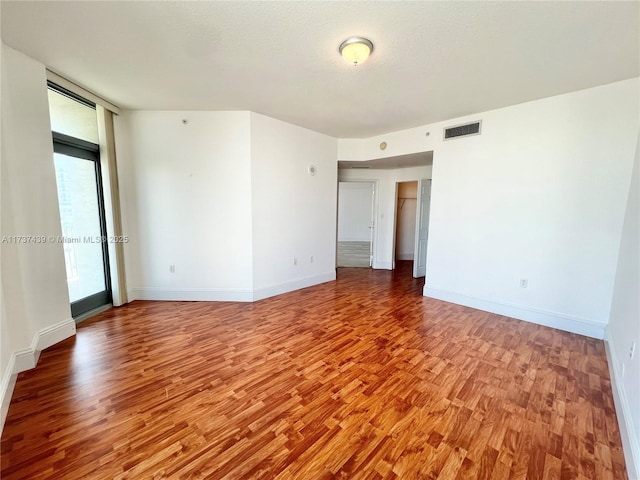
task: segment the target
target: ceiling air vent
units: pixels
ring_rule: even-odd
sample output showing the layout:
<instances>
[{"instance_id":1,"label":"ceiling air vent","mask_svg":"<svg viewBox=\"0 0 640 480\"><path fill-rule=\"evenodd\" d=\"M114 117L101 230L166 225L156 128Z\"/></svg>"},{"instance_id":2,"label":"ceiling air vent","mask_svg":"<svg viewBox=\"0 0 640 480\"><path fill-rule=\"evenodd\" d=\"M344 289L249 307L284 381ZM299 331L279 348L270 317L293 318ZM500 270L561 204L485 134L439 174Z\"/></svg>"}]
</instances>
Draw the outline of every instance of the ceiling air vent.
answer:
<instances>
[{"instance_id":1,"label":"ceiling air vent","mask_svg":"<svg viewBox=\"0 0 640 480\"><path fill-rule=\"evenodd\" d=\"M466 124L450 127L444 129L444 140L451 139L464 136L477 135L481 134L481 121Z\"/></svg>"}]
</instances>

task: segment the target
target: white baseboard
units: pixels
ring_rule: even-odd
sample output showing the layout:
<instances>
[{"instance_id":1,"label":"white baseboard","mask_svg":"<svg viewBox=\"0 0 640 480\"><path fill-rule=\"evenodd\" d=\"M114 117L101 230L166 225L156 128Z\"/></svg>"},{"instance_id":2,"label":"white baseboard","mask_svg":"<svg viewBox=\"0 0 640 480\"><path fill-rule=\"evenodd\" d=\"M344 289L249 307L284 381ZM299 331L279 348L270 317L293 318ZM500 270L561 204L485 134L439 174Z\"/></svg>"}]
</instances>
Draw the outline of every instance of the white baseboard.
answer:
<instances>
[{"instance_id":1,"label":"white baseboard","mask_svg":"<svg viewBox=\"0 0 640 480\"><path fill-rule=\"evenodd\" d=\"M394 264L393 266L393 262L374 262L372 269L378 269L393 270Z\"/></svg>"},{"instance_id":2,"label":"white baseboard","mask_svg":"<svg viewBox=\"0 0 640 480\"><path fill-rule=\"evenodd\" d=\"M15 352L10 357L9 362L3 374L0 386L1 403L0 404L0 432L3 429L13 392L17 378L17 374L13 372L15 363Z\"/></svg>"},{"instance_id":3,"label":"white baseboard","mask_svg":"<svg viewBox=\"0 0 640 480\"><path fill-rule=\"evenodd\" d=\"M248 289L187 289L183 288L177 289L149 288L133 288L130 292L128 301L137 300L181 301L221 301L248 302L252 302L252 291Z\"/></svg>"},{"instance_id":4,"label":"white baseboard","mask_svg":"<svg viewBox=\"0 0 640 480\"><path fill-rule=\"evenodd\" d=\"M607 333L605 336L605 347L609 368L617 420L618 422L628 476L630 480L640 480L640 441L639 437L640 432L636 432L632 419L629 398L625 390L618 367L619 363L619 358L613 344L610 340Z\"/></svg>"},{"instance_id":5,"label":"white baseboard","mask_svg":"<svg viewBox=\"0 0 640 480\"><path fill-rule=\"evenodd\" d=\"M45 328L37 332L32 343L33 350L39 352L65 339L75 335L76 331L76 322L71 318Z\"/></svg>"},{"instance_id":6,"label":"white baseboard","mask_svg":"<svg viewBox=\"0 0 640 480\"><path fill-rule=\"evenodd\" d=\"M261 300L266 298L319 284L336 280L336 274L335 269L326 273L289 281L267 287L257 289L253 291L253 301Z\"/></svg>"},{"instance_id":7,"label":"white baseboard","mask_svg":"<svg viewBox=\"0 0 640 480\"><path fill-rule=\"evenodd\" d=\"M23 349L12 352L13 360L13 364L12 373L18 374L19 373L36 367L39 355L39 353L31 348Z\"/></svg>"},{"instance_id":8,"label":"white baseboard","mask_svg":"<svg viewBox=\"0 0 640 480\"><path fill-rule=\"evenodd\" d=\"M335 280L336 276L335 270L326 273L298 279L253 290L247 289L189 289L133 288L129 293L129 301L138 300L173 301L218 301L241 302L251 302L322 283Z\"/></svg>"},{"instance_id":9,"label":"white baseboard","mask_svg":"<svg viewBox=\"0 0 640 480\"><path fill-rule=\"evenodd\" d=\"M0 432L2 431L11 400L17 377L19 373L36 367L41 351L69 337L75 335L76 329L75 323L73 319L68 319L40 330L33 337L30 348L21 349L13 352L10 357L8 364L3 374L0 386L0 393L1 397L0 404Z\"/></svg>"},{"instance_id":10,"label":"white baseboard","mask_svg":"<svg viewBox=\"0 0 640 480\"><path fill-rule=\"evenodd\" d=\"M456 292L431 288L424 285L423 295L429 297L481 310L506 316L521 320L599 339L604 339L606 324L585 319L537 309L476 298Z\"/></svg>"},{"instance_id":11,"label":"white baseboard","mask_svg":"<svg viewBox=\"0 0 640 480\"><path fill-rule=\"evenodd\" d=\"M414 254L413 252L411 253L397 253L396 256L396 260L413 260L414 258Z\"/></svg>"}]
</instances>

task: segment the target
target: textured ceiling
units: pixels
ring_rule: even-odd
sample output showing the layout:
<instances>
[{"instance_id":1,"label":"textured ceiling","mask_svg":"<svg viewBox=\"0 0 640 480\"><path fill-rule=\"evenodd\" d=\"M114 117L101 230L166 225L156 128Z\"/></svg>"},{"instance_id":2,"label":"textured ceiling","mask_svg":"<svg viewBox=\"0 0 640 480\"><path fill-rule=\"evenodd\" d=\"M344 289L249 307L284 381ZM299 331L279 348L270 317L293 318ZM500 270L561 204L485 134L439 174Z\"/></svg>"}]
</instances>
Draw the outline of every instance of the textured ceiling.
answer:
<instances>
[{"instance_id":1,"label":"textured ceiling","mask_svg":"<svg viewBox=\"0 0 640 480\"><path fill-rule=\"evenodd\" d=\"M2 42L38 60L54 70L124 108L162 110L251 110L337 137L366 137L639 76L640 2L374 2L241 2L25 2L1 2ZM352 35L366 36L374 42L375 51L367 62L357 67L349 66L336 52L341 41Z\"/></svg>"}]
</instances>

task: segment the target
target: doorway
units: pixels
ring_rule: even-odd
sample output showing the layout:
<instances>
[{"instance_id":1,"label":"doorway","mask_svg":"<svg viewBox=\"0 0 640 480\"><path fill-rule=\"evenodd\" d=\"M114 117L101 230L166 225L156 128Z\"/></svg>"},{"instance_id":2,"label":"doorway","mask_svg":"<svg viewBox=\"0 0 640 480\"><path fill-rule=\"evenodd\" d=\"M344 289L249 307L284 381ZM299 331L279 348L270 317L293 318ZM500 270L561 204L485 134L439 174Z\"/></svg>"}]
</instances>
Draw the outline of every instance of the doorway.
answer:
<instances>
[{"instance_id":1,"label":"doorway","mask_svg":"<svg viewBox=\"0 0 640 480\"><path fill-rule=\"evenodd\" d=\"M77 319L92 311L111 304L112 300L107 237L99 148L97 134L97 120L95 105L53 85L49 85L49 100L54 152L53 160L55 168L62 235L60 242L63 246L69 296L72 316Z\"/></svg>"},{"instance_id":2,"label":"doorway","mask_svg":"<svg viewBox=\"0 0 640 480\"><path fill-rule=\"evenodd\" d=\"M338 212L337 267L357 267L370 268L373 264L374 232L375 228L374 215L375 182L339 182L338 195Z\"/></svg>"},{"instance_id":3,"label":"doorway","mask_svg":"<svg viewBox=\"0 0 640 480\"><path fill-rule=\"evenodd\" d=\"M416 213L418 181L410 181L408 182L398 182L397 187L396 216L395 251L395 261L413 261L414 257L415 245Z\"/></svg>"},{"instance_id":4,"label":"doorway","mask_svg":"<svg viewBox=\"0 0 640 480\"><path fill-rule=\"evenodd\" d=\"M394 250L394 268L400 264L403 271L411 271L414 278L426 277L426 260L428 241L431 186L431 179L421 179L423 180L396 182L396 200ZM411 262L411 268L406 267Z\"/></svg>"}]
</instances>

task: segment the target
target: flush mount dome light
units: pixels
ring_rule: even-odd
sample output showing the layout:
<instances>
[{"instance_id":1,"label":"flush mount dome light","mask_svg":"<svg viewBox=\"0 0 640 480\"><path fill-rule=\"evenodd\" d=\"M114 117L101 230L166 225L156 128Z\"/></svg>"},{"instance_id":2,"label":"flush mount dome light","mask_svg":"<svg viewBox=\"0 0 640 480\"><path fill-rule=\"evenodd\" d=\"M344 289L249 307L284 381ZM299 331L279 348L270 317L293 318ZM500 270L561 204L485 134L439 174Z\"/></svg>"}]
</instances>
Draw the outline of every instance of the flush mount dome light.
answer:
<instances>
[{"instance_id":1,"label":"flush mount dome light","mask_svg":"<svg viewBox=\"0 0 640 480\"><path fill-rule=\"evenodd\" d=\"M373 45L371 41L362 37L350 37L341 43L339 50L340 53L345 60L355 66L365 61L373 50Z\"/></svg>"}]
</instances>

